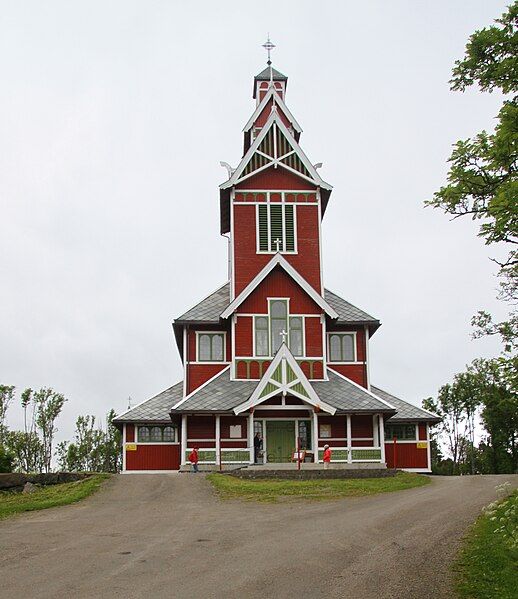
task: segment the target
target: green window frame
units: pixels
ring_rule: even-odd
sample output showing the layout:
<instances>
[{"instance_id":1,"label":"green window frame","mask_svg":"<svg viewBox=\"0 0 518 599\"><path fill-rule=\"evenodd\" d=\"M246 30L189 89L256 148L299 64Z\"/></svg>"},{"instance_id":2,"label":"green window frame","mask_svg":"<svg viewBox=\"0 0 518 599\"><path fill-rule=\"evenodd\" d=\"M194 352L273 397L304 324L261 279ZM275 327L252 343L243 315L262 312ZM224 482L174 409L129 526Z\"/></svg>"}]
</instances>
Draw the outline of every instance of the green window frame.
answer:
<instances>
[{"instance_id":1,"label":"green window frame","mask_svg":"<svg viewBox=\"0 0 518 599\"><path fill-rule=\"evenodd\" d=\"M304 335L303 332L303 317L299 316L290 316L289 321L289 347L291 351L294 356L299 357L303 356Z\"/></svg>"},{"instance_id":2,"label":"green window frame","mask_svg":"<svg viewBox=\"0 0 518 599\"><path fill-rule=\"evenodd\" d=\"M417 433L417 426L414 424L385 424L385 440L390 441L394 439L395 436L397 440L409 440L416 441L418 436Z\"/></svg>"},{"instance_id":3,"label":"green window frame","mask_svg":"<svg viewBox=\"0 0 518 599\"><path fill-rule=\"evenodd\" d=\"M353 333L331 333L328 338L329 350L329 362L352 362L356 361L356 335Z\"/></svg>"},{"instance_id":4,"label":"green window frame","mask_svg":"<svg viewBox=\"0 0 518 599\"><path fill-rule=\"evenodd\" d=\"M259 204L257 210L257 247L260 252L275 252L279 251L284 253L296 251L295 214L295 206L291 204L279 203L266 203L264 204Z\"/></svg>"},{"instance_id":5,"label":"green window frame","mask_svg":"<svg viewBox=\"0 0 518 599\"><path fill-rule=\"evenodd\" d=\"M197 362L223 362L225 359L225 333L197 332Z\"/></svg>"},{"instance_id":6,"label":"green window frame","mask_svg":"<svg viewBox=\"0 0 518 599\"><path fill-rule=\"evenodd\" d=\"M148 443L152 444L163 443L177 443L177 427L171 424L172 425L137 426L137 443Z\"/></svg>"},{"instance_id":7,"label":"green window frame","mask_svg":"<svg viewBox=\"0 0 518 599\"><path fill-rule=\"evenodd\" d=\"M255 316L254 320L255 334L255 356L266 357L270 356L269 339L269 319L267 315L263 316Z\"/></svg>"},{"instance_id":8,"label":"green window frame","mask_svg":"<svg viewBox=\"0 0 518 599\"><path fill-rule=\"evenodd\" d=\"M273 300L270 300L270 327L271 351L273 356L281 346L282 342L281 332L284 330L288 334L288 304L287 300L281 299L277 299Z\"/></svg>"}]
</instances>

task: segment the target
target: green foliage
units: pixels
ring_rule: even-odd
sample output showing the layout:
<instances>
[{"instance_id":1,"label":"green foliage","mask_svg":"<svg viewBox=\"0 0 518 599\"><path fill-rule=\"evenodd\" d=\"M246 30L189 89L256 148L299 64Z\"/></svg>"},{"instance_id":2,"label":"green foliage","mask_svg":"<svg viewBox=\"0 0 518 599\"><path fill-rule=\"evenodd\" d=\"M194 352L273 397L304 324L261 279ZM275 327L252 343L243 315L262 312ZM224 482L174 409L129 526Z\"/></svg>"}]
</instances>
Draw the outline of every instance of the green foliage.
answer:
<instances>
[{"instance_id":1,"label":"green foliage","mask_svg":"<svg viewBox=\"0 0 518 599\"><path fill-rule=\"evenodd\" d=\"M516 490L512 495L501 501L490 505L474 525L467 538L463 549L454 567L457 572L456 586L460 597L475 599L514 599L516 595L516 575L518 563L518 493Z\"/></svg>"},{"instance_id":2,"label":"green foliage","mask_svg":"<svg viewBox=\"0 0 518 599\"><path fill-rule=\"evenodd\" d=\"M8 408L14 398L15 387L6 385L0 385L0 445L5 444L5 439L7 432L7 428L5 424L6 416Z\"/></svg>"},{"instance_id":3,"label":"green foliage","mask_svg":"<svg viewBox=\"0 0 518 599\"><path fill-rule=\"evenodd\" d=\"M14 457L14 471L20 472L31 473L43 472L44 452L43 445L37 433L35 432L13 431L8 431L6 441L6 448Z\"/></svg>"},{"instance_id":4,"label":"green foliage","mask_svg":"<svg viewBox=\"0 0 518 599\"><path fill-rule=\"evenodd\" d=\"M75 440L71 443L63 442L59 444L57 449L60 468L65 471L75 472L79 471L98 472L119 472L121 467L121 435L112 422L116 415L113 408L107 416L107 431L95 427L96 420L94 415L79 416L76 422Z\"/></svg>"},{"instance_id":5,"label":"green foliage","mask_svg":"<svg viewBox=\"0 0 518 599\"><path fill-rule=\"evenodd\" d=\"M222 499L229 499L233 498L271 503L281 500L329 500L352 496L362 496L402 490L425 485L430 482L429 478L420 475L407 473L399 473L395 476L379 478L351 479L284 480L268 479L250 480L237 478L230 475L213 473L207 476Z\"/></svg>"},{"instance_id":6,"label":"green foliage","mask_svg":"<svg viewBox=\"0 0 518 599\"><path fill-rule=\"evenodd\" d=\"M70 504L81 500L98 490L103 482L110 476L106 474L98 474L81 481L76 482L45 486L33 493L27 494L8 492L0 492L0 519L19 513L50 508Z\"/></svg>"},{"instance_id":7,"label":"green foliage","mask_svg":"<svg viewBox=\"0 0 518 599\"><path fill-rule=\"evenodd\" d=\"M0 473L10 473L13 469L14 457L4 446L0 445Z\"/></svg>"},{"instance_id":8,"label":"green foliage","mask_svg":"<svg viewBox=\"0 0 518 599\"><path fill-rule=\"evenodd\" d=\"M504 243L510 248L504 261L494 261L500 266L501 288L500 298L511 302L510 318L506 321L495 323L487 312L481 310L472 320L476 328L475 336L488 335L500 335L504 344L504 355L501 360L501 368L516 375L516 358L509 354L515 346L518 335L518 318L515 307L518 295L518 194L517 160L518 156L518 98L516 94L518 85L518 4L516 0L493 26L473 33L468 42L464 59L456 62L451 83L451 89L463 91L476 83L482 91L491 92L496 89L512 96L506 98L497 116L497 124L493 133L483 131L471 138L457 142L449 159L450 165L447 182L426 204L441 209L455 218L468 215L474 220L480 220L479 235L487 244Z\"/></svg>"}]
</instances>

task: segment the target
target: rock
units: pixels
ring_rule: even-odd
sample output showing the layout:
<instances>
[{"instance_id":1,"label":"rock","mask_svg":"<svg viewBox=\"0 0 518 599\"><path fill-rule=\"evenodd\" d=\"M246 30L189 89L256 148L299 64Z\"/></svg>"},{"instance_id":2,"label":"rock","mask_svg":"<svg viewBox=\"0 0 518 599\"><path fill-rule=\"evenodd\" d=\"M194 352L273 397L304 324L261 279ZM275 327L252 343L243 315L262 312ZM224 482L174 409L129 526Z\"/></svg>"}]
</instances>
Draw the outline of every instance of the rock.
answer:
<instances>
[{"instance_id":1,"label":"rock","mask_svg":"<svg viewBox=\"0 0 518 599\"><path fill-rule=\"evenodd\" d=\"M33 493L38 490L39 487L36 485L30 482L26 482L23 488L22 493L26 494L29 493Z\"/></svg>"}]
</instances>

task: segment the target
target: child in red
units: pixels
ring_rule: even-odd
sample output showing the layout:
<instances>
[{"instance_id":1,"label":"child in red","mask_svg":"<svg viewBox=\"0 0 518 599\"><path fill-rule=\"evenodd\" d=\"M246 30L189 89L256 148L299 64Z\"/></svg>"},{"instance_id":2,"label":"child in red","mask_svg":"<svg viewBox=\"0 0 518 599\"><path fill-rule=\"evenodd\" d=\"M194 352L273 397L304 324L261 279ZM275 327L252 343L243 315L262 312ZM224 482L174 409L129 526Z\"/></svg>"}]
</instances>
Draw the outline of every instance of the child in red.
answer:
<instances>
[{"instance_id":1,"label":"child in red","mask_svg":"<svg viewBox=\"0 0 518 599\"><path fill-rule=\"evenodd\" d=\"M332 453L330 447L326 444L324 447L323 459L324 465L324 469L328 469L331 461L331 455Z\"/></svg>"},{"instance_id":2,"label":"child in red","mask_svg":"<svg viewBox=\"0 0 518 599\"><path fill-rule=\"evenodd\" d=\"M198 473L198 447L194 447L190 454L189 455L189 461L191 462L192 468L193 473Z\"/></svg>"}]
</instances>

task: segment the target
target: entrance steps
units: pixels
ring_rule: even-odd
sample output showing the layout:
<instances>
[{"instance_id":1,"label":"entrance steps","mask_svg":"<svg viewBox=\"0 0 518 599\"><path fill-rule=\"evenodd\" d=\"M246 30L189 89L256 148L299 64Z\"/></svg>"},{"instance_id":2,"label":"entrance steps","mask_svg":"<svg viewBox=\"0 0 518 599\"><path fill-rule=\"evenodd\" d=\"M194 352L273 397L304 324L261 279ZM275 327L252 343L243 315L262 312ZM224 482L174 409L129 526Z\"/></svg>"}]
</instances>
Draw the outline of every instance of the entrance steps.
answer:
<instances>
[{"instance_id":1,"label":"entrance steps","mask_svg":"<svg viewBox=\"0 0 518 599\"><path fill-rule=\"evenodd\" d=\"M274 464L270 463L265 465L257 465L240 468L227 473L240 478L255 479L267 478L270 479L286 479L297 480L320 479L366 478L377 478L395 476L397 469L389 469L383 464L378 463L348 464L330 464L329 469L324 469L322 464L308 463L301 464L301 468L299 471L296 464L288 464L284 463Z\"/></svg>"}]
</instances>

